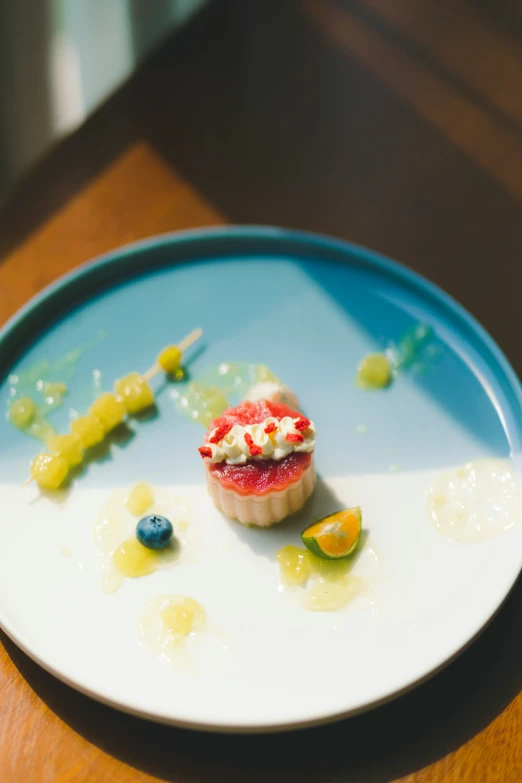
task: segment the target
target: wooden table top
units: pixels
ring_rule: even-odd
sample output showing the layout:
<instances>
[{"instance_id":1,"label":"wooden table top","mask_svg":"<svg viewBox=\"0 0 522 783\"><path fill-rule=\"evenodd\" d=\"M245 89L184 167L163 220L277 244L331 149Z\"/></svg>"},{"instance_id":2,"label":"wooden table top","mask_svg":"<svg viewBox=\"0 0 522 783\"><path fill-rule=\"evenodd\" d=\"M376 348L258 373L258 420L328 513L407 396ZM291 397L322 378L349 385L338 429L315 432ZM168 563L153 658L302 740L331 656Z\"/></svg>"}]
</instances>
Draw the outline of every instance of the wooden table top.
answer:
<instances>
[{"instance_id":1,"label":"wooden table top","mask_svg":"<svg viewBox=\"0 0 522 783\"><path fill-rule=\"evenodd\" d=\"M276 224L333 234L374 248L423 273L459 299L497 339L520 374L522 370L520 292L522 284L522 17L515 1L349 0L218 0L148 61L138 74L74 135L43 160L10 197L0 215L0 323L50 281L100 252L153 233L227 222ZM519 783L522 779L522 584L521 580L487 630L461 657L427 683L386 706L331 726L278 736L241 737L209 735L157 726L116 712L74 692L44 672L3 636L0 657L0 780L45 783L108 781L242 782L357 783L399 780L420 783Z\"/></svg>"}]
</instances>

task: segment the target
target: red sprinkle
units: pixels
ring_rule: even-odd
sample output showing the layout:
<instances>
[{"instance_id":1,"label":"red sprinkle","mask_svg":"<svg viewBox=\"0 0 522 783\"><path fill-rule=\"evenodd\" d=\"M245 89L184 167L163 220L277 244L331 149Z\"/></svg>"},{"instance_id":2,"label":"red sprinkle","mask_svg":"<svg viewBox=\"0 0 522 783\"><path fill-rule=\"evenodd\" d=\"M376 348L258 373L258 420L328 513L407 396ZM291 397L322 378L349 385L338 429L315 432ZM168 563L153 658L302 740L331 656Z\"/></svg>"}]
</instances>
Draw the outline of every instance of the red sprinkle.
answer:
<instances>
[{"instance_id":1,"label":"red sprinkle","mask_svg":"<svg viewBox=\"0 0 522 783\"><path fill-rule=\"evenodd\" d=\"M264 431L266 434L270 434L276 431L278 428L277 424L275 422L271 422L265 427Z\"/></svg>"},{"instance_id":2,"label":"red sprinkle","mask_svg":"<svg viewBox=\"0 0 522 783\"><path fill-rule=\"evenodd\" d=\"M244 433L244 439L248 446L251 456L255 456L262 453L262 448L255 444L254 444L252 436L248 433Z\"/></svg>"},{"instance_id":3,"label":"red sprinkle","mask_svg":"<svg viewBox=\"0 0 522 783\"><path fill-rule=\"evenodd\" d=\"M288 433L285 437L286 440L291 443L298 442L302 442L304 441L304 437L302 434L298 433Z\"/></svg>"},{"instance_id":4,"label":"red sprinkle","mask_svg":"<svg viewBox=\"0 0 522 783\"><path fill-rule=\"evenodd\" d=\"M234 425L230 423L226 423L216 428L214 435L209 439L210 444L211 443L217 444L229 433L233 426Z\"/></svg>"},{"instance_id":5,"label":"red sprinkle","mask_svg":"<svg viewBox=\"0 0 522 783\"><path fill-rule=\"evenodd\" d=\"M212 456L212 449L207 446L203 446L198 448L198 450L202 458L208 457L209 458L213 457Z\"/></svg>"},{"instance_id":6,"label":"red sprinkle","mask_svg":"<svg viewBox=\"0 0 522 783\"><path fill-rule=\"evenodd\" d=\"M311 423L309 419L305 417L301 417L295 422L294 426L296 430L302 431L307 430Z\"/></svg>"}]
</instances>

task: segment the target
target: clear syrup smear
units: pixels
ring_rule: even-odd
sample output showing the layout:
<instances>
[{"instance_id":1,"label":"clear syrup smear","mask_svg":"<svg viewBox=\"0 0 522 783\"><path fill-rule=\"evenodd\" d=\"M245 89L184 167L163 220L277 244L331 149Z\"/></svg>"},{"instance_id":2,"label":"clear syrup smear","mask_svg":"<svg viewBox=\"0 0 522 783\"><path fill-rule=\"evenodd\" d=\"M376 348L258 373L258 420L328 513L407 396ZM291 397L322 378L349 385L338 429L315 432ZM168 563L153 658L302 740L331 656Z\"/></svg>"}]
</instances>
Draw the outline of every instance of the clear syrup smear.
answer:
<instances>
[{"instance_id":1,"label":"clear syrup smear","mask_svg":"<svg viewBox=\"0 0 522 783\"><path fill-rule=\"evenodd\" d=\"M242 362L223 362L218 365L206 368L192 381L183 388L173 388L169 394L174 401L179 412L191 420L201 424L207 428L212 420L220 416L226 408L244 398L249 388L257 383L272 382L278 383L280 381L266 365Z\"/></svg>"},{"instance_id":2,"label":"clear syrup smear","mask_svg":"<svg viewBox=\"0 0 522 783\"><path fill-rule=\"evenodd\" d=\"M199 636L208 629L208 624L206 612L203 606L191 597L179 595L160 594L148 600L139 620L138 629L138 635L140 643L148 652L170 665L183 668L190 667L189 651Z\"/></svg>"},{"instance_id":3,"label":"clear syrup smear","mask_svg":"<svg viewBox=\"0 0 522 783\"><path fill-rule=\"evenodd\" d=\"M365 598L373 605L375 601L375 595L372 583L373 579L352 572L355 564L355 558L344 558L337 560L328 560L320 558L304 547L297 547L293 545L286 545L277 552L277 559L279 567L279 591L294 599L301 608L315 612L331 612L343 610L357 597ZM374 573L381 567L380 558L375 549L366 544L365 549L367 557L373 567L369 569Z\"/></svg>"},{"instance_id":4,"label":"clear syrup smear","mask_svg":"<svg viewBox=\"0 0 522 783\"><path fill-rule=\"evenodd\" d=\"M114 490L101 510L93 530L93 538L97 552L97 567L101 577L101 590L106 593L112 593L120 587L126 578L137 578L146 576L158 570L171 567L177 563L186 561L189 556L190 547L187 536L191 515L190 503L186 498L169 495L167 490L140 483L133 488ZM166 548L158 551L145 549L136 539L136 526L141 516L147 514L157 514L167 517L174 527L174 541ZM136 486L150 491L151 504L146 508L140 507L139 514L134 514L128 509L133 507L129 501L135 494Z\"/></svg>"},{"instance_id":5,"label":"clear syrup smear","mask_svg":"<svg viewBox=\"0 0 522 783\"><path fill-rule=\"evenodd\" d=\"M463 466L441 473L427 491L427 507L429 515L435 528L440 534L459 542L474 543L493 539L519 524L522 518L522 485L515 476L514 467L509 461L488 459L470 462Z\"/></svg>"}]
</instances>

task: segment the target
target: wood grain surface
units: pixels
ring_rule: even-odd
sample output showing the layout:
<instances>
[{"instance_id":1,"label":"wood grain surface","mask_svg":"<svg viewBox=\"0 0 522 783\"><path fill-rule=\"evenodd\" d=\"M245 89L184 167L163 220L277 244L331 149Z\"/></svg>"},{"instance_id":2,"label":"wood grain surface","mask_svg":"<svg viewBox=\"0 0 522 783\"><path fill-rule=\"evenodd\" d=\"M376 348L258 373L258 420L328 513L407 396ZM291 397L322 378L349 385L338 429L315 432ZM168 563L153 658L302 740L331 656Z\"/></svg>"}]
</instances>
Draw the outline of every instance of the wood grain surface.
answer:
<instances>
[{"instance_id":1,"label":"wood grain surface","mask_svg":"<svg viewBox=\"0 0 522 783\"><path fill-rule=\"evenodd\" d=\"M75 266L120 244L158 232L219 223L270 223L330 233L375 248L421 272L457 297L498 340L518 372L522 373L522 200L522 14L516 2L413 0L300 0L215 0L188 28L171 40L74 135L45 158L5 200L0 216L0 323L4 321L41 288ZM463 655L428 682L386 706L328 727L276 736L242 737L208 735L157 726L116 712L72 691L41 670L3 635L0 657L0 781L31 783L162 780L175 782L376 783L399 780L411 783L520 783L522 779L522 584L520 580L496 618Z\"/></svg>"}]
</instances>

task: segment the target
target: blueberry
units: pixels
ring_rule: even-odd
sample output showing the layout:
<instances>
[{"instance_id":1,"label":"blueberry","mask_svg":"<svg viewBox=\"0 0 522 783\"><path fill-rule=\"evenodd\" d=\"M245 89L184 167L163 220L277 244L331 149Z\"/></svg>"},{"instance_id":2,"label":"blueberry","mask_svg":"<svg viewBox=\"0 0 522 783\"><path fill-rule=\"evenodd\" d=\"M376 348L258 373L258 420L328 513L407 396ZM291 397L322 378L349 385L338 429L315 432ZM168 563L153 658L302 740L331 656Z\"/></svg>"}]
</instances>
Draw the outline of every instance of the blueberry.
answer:
<instances>
[{"instance_id":1,"label":"blueberry","mask_svg":"<svg viewBox=\"0 0 522 783\"><path fill-rule=\"evenodd\" d=\"M163 549L169 544L173 537L173 528L171 522L165 517L156 514L152 514L141 519L137 525L136 532L138 541L144 546L150 549L157 550Z\"/></svg>"}]
</instances>

